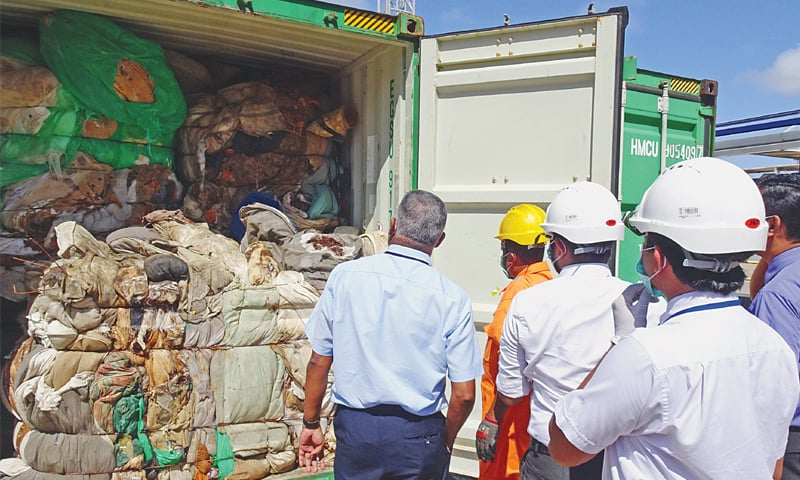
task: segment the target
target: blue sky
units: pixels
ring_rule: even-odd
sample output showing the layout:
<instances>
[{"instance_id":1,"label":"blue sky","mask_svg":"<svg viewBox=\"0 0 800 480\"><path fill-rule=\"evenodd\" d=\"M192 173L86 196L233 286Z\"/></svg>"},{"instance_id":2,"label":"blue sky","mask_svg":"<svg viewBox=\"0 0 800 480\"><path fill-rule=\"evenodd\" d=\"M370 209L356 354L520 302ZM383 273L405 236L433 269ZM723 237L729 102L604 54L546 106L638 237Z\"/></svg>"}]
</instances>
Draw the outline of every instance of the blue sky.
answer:
<instances>
[{"instance_id":1,"label":"blue sky","mask_svg":"<svg viewBox=\"0 0 800 480\"><path fill-rule=\"evenodd\" d=\"M629 9L629 24L626 30L626 55L637 55L640 68L698 79L713 79L719 82L717 123L779 112L800 109L800 0L727 1L711 0L682 1L628 0L619 2L596 1L594 5L596 12L604 12L614 6L627 5ZM426 35L502 25L504 12L509 15L512 24L516 24L585 14L590 1L575 0L416 0L416 14L424 18ZM346 0L339 3L375 10L387 0Z\"/></svg>"},{"instance_id":2,"label":"blue sky","mask_svg":"<svg viewBox=\"0 0 800 480\"><path fill-rule=\"evenodd\" d=\"M626 55L636 55L640 68L700 79L707 78L719 81L718 122L800 108L800 3L796 0L768 0L757 2L734 0L726 1L679 1L629 0L625 2L596 1L594 10L603 12L614 6L627 4L629 11L629 24L626 31ZM483 28L502 24L504 12L509 14L512 24L564 17L586 13L589 2L582 0L509 0L505 1L451 0L416 0L416 11L425 21L425 34L435 34L466 29ZM373 2L365 2L374 9Z\"/></svg>"}]
</instances>

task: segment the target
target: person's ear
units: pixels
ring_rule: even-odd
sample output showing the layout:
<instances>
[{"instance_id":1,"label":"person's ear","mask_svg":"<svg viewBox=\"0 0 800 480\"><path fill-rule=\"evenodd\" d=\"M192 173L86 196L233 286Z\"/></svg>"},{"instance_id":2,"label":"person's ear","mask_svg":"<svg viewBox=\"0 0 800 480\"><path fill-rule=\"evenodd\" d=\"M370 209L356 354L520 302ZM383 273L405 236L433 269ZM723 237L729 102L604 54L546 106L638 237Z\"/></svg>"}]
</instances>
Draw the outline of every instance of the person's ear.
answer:
<instances>
[{"instance_id":1,"label":"person's ear","mask_svg":"<svg viewBox=\"0 0 800 480\"><path fill-rule=\"evenodd\" d=\"M666 256L662 251L660 245L655 245L653 252L653 258L658 266L656 270L662 270L666 269L671 266Z\"/></svg>"},{"instance_id":2,"label":"person's ear","mask_svg":"<svg viewBox=\"0 0 800 480\"><path fill-rule=\"evenodd\" d=\"M390 238L391 237L395 235L396 231L396 224L397 220L396 218L392 218L390 224L389 233L388 233Z\"/></svg>"},{"instance_id":3,"label":"person's ear","mask_svg":"<svg viewBox=\"0 0 800 480\"><path fill-rule=\"evenodd\" d=\"M769 231L774 234L776 232L775 231L779 230L783 227L783 223L782 218L778 215L773 215L770 222L768 219Z\"/></svg>"},{"instance_id":4,"label":"person's ear","mask_svg":"<svg viewBox=\"0 0 800 480\"><path fill-rule=\"evenodd\" d=\"M439 237L436 243L435 242L434 248L435 248L441 245L445 238L445 232L443 231Z\"/></svg>"},{"instance_id":5,"label":"person's ear","mask_svg":"<svg viewBox=\"0 0 800 480\"><path fill-rule=\"evenodd\" d=\"M516 253L510 252L505 255L506 260L505 260L507 268L510 269L514 266L515 266L519 259L519 258Z\"/></svg>"},{"instance_id":6,"label":"person's ear","mask_svg":"<svg viewBox=\"0 0 800 480\"><path fill-rule=\"evenodd\" d=\"M552 242L555 248L554 257L557 258L561 257L567 253L566 247L563 241L560 237L555 237Z\"/></svg>"}]
</instances>

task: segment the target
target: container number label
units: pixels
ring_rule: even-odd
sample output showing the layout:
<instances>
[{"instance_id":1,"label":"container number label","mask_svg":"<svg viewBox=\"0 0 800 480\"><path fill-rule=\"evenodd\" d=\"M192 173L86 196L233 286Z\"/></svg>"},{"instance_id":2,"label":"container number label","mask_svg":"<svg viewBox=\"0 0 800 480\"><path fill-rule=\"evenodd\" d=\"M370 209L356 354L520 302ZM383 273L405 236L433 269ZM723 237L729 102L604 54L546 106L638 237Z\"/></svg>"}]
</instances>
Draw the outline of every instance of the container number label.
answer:
<instances>
[{"instance_id":1,"label":"container number label","mask_svg":"<svg viewBox=\"0 0 800 480\"><path fill-rule=\"evenodd\" d=\"M649 140L635 138L631 140L629 151L631 155L656 158L660 158L661 154L660 145L660 141L656 140ZM684 160L701 157L703 156L703 146L699 145L696 146L673 143L666 146L666 156L671 159Z\"/></svg>"},{"instance_id":2,"label":"container number label","mask_svg":"<svg viewBox=\"0 0 800 480\"><path fill-rule=\"evenodd\" d=\"M393 160L394 146L394 121L396 112L395 107L395 80L391 79L389 83L389 113L389 149L388 158ZM388 211L390 222L393 216L394 186L394 172L390 168L388 175L388 199L389 197L388 205L389 207Z\"/></svg>"}]
</instances>

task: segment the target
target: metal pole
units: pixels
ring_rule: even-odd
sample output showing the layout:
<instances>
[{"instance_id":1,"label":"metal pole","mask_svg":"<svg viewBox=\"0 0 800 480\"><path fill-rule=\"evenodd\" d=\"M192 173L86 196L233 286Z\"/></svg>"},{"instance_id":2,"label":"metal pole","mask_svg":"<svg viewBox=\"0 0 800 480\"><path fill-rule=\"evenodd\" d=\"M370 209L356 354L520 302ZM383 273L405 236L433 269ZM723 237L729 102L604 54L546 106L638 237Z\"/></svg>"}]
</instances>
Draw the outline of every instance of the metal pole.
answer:
<instances>
[{"instance_id":1,"label":"metal pole","mask_svg":"<svg viewBox=\"0 0 800 480\"><path fill-rule=\"evenodd\" d=\"M669 82L662 82L662 95L658 101L658 109L661 114L661 161L660 172L664 172L666 168L666 160L668 148L667 141L668 116L669 108Z\"/></svg>"}]
</instances>

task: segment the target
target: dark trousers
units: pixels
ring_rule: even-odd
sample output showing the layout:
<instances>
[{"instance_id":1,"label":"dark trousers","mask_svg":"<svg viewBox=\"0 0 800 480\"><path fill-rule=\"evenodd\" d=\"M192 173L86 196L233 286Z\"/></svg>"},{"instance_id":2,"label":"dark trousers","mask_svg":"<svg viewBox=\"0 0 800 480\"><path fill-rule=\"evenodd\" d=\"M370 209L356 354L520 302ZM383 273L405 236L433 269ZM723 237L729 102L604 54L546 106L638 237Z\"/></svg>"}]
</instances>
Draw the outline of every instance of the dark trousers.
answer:
<instances>
[{"instance_id":1,"label":"dark trousers","mask_svg":"<svg viewBox=\"0 0 800 480\"><path fill-rule=\"evenodd\" d=\"M791 427L789 434L786 450L784 458L782 480L800 480L800 428L796 427Z\"/></svg>"},{"instance_id":2,"label":"dark trousers","mask_svg":"<svg viewBox=\"0 0 800 480\"><path fill-rule=\"evenodd\" d=\"M557 464L551 457L547 446L532 437L530 446L522 458L520 468L521 480L600 480L602 476L603 452L601 452L590 461L576 467L568 468Z\"/></svg>"},{"instance_id":3,"label":"dark trousers","mask_svg":"<svg viewBox=\"0 0 800 480\"><path fill-rule=\"evenodd\" d=\"M334 470L335 480L362 479L367 480L392 479L444 480L448 472L450 455L447 451L443 415L439 413L423 417L411 414L396 406L389 405L363 409L352 409L338 405L334 418L334 429L337 440Z\"/></svg>"},{"instance_id":4,"label":"dark trousers","mask_svg":"<svg viewBox=\"0 0 800 480\"><path fill-rule=\"evenodd\" d=\"M591 460L581 465L570 468L570 480L599 480L602 478L603 466L604 451L601 451Z\"/></svg>"}]
</instances>

